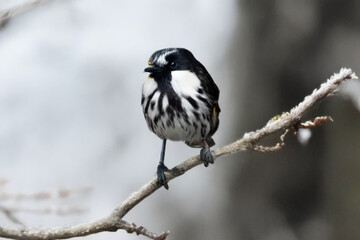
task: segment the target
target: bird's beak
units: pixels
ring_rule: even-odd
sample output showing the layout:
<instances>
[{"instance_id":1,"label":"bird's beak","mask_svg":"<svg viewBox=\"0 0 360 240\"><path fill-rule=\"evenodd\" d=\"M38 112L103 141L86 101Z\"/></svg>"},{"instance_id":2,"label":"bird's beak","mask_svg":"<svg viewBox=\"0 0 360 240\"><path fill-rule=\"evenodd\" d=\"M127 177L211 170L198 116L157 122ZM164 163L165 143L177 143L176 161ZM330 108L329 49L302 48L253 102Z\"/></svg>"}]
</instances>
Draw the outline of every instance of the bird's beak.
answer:
<instances>
[{"instance_id":1,"label":"bird's beak","mask_svg":"<svg viewBox=\"0 0 360 240\"><path fill-rule=\"evenodd\" d=\"M161 68L156 66L150 66L146 68L143 70L146 72L152 73L159 72L161 71Z\"/></svg>"}]
</instances>

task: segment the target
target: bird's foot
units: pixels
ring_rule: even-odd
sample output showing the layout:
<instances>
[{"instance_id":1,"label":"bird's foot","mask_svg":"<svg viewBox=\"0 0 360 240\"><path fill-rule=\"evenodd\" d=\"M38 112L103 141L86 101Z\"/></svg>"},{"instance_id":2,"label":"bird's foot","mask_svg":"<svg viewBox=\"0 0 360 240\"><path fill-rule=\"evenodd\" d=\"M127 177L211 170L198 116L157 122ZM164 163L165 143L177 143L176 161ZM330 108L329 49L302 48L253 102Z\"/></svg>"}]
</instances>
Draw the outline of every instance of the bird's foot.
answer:
<instances>
[{"instance_id":1,"label":"bird's foot","mask_svg":"<svg viewBox=\"0 0 360 240\"><path fill-rule=\"evenodd\" d=\"M207 144L201 149L200 154L200 158L203 162L205 167L208 167L209 163L213 164L214 162L214 158L210 150L210 148Z\"/></svg>"},{"instance_id":2,"label":"bird's foot","mask_svg":"<svg viewBox=\"0 0 360 240\"><path fill-rule=\"evenodd\" d=\"M165 172L169 172L169 169L163 164L159 164L157 168L157 175L158 183L162 186L163 186L168 190L169 188L165 174Z\"/></svg>"}]
</instances>

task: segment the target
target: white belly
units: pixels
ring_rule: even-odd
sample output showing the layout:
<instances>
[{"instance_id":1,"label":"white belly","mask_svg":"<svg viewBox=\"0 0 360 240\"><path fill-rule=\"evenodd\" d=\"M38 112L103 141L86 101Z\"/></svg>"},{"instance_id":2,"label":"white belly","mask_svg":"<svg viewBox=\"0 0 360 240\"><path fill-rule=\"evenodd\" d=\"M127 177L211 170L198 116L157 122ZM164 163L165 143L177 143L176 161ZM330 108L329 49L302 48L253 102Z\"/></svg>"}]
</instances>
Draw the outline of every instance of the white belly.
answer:
<instances>
[{"instance_id":1,"label":"white belly","mask_svg":"<svg viewBox=\"0 0 360 240\"><path fill-rule=\"evenodd\" d=\"M159 107L160 90L156 91L157 85L156 81L149 77L143 86L143 94L145 98L143 109L148 126L154 133L162 139L167 139L175 141L188 141L190 142L204 139L210 133L210 116L211 112L205 104L196 97L200 95L197 90L200 86L200 80L193 73L186 71L172 71L172 77L171 84L175 92L180 98L183 112L175 113L172 120L166 111L169 105L168 95L164 94L160 108L162 110L162 114L160 114ZM184 96L188 96L197 101L198 105L196 110ZM146 113L145 110L148 97L155 91L154 95L152 97Z\"/></svg>"}]
</instances>

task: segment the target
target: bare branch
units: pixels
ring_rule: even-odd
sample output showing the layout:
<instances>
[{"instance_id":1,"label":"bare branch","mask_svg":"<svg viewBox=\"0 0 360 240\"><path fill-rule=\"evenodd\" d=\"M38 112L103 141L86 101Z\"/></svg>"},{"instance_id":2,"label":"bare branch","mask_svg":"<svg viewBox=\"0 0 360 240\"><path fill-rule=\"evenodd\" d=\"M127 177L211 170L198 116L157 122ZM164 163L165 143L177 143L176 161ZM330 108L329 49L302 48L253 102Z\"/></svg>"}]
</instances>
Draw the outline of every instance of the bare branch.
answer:
<instances>
[{"instance_id":1,"label":"bare branch","mask_svg":"<svg viewBox=\"0 0 360 240\"><path fill-rule=\"evenodd\" d=\"M22 14L40 5L49 1L50 0L37 0L29 2L28 2L18 6L14 7L10 9L0 11L0 25L4 24L7 21L11 18Z\"/></svg>"},{"instance_id":2,"label":"bare branch","mask_svg":"<svg viewBox=\"0 0 360 240\"><path fill-rule=\"evenodd\" d=\"M4 212L4 214L8 216L7 212L12 214L12 215L16 213L21 213L42 214L51 214L64 215L79 214L88 211L88 209L81 207L74 206L70 206L58 208L49 207L39 208L34 208L14 207L1 207L0 205L0 211Z\"/></svg>"},{"instance_id":3,"label":"bare branch","mask_svg":"<svg viewBox=\"0 0 360 240\"><path fill-rule=\"evenodd\" d=\"M139 227L134 224L135 223L129 224L124 222L124 230L125 230L129 233L134 233L134 232L138 235L142 235L146 236L151 239L160 240L165 240L170 233L169 231L167 232L165 232L158 236L157 234L148 231L148 230L141 226Z\"/></svg>"},{"instance_id":4,"label":"bare branch","mask_svg":"<svg viewBox=\"0 0 360 240\"><path fill-rule=\"evenodd\" d=\"M303 123L301 123L296 127L301 128L311 128L319 126L323 124L328 121L334 122L333 121L333 119L329 116L320 116L322 117L317 117L312 121L310 121L310 120Z\"/></svg>"},{"instance_id":5,"label":"bare branch","mask_svg":"<svg viewBox=\"0 0 360 240\"><path fill-rule=\"evenodd\" d=\"M270 152L279 150L283 146L285 134L290 130L296 129L304 112L316 103L326 97L333 94L338 87L345 81L351 79L357 79L356 75L349 69L341 69L339 73L335 74L317 89L316 89L299 104L288 112L273 118L262 128L253 132L245 133L243 138L223 147L217 149L213 152L214 158L246 150L261 150L264 152ZM46 230L40 230L9 228L0 227L0 237L4 237L18 239L24 238L29 239L62 239L83 236L106 231L116 231L119 229L123 229L131 233L135 232L153 239L166 239L168 232L164 233L159 236L146 230L142 227L137 227L122 220L125 215L140 202L160 188L155 177L138 191L132 194L118 207L108 216L95 222L85 224L72 227L68 227ZM183 174L198 165L202 164L198 155L190 158L173 168L166 176L169 181ZM256 145L260 140L269 135L282 129L286 131L280 138L281 142L272 147L265 147Z\"/></svg>"},{"instance_id":6,"label":"bare branch","mask_svg":"<svg viewBox=\"0 0 360 240\"><path fill-rule=\"evenodd\" d=\"M66 198L75 195L85 194L89 194L90 193L92 189L90 188L82 188L74 189L63 188L53 191L41 191L33 193L12 193L14 194L4 192L0 192L0 200L4 201L7 200L12 200L14 199L18 201L21 200L45 200L49 199Z\"/></svg>"},{"instance_id":7,"label":"bare branch","mask_svg":"<svg viewBox=\"0 0 360 240\"><path fill-rule=\"evenodd\" d=\"M145 236L151 239L160 240L165 240L169 233L170 232L165 232L160 235L158 235L149 231L144 227L134 225L120 219L108 217L91 223L89 223L73 227L56 228L48 230L21 229L16 228L4 227L0 227L0 236L2 237L14 239L41 240L39 239L62 239L85 236L105 231L112 232L122 229L130 233L134 233Z\"/></svg>"},{"instance_id":8,"label":"bare branch","mask_svg":"<svg viewBox=\"0 0 360 240\"><path fill-rule=\"evenodd\" d=\"M16 224L18 224L24 226L24 225L18 218L14 216L13 212L7 208L6 208L2 206L0 206L0 212L1 212L11 221Z\"/></svg>"},{"instance_id":9,"label":"bare branch","mask_svg":"<svg viewBox=\"0 0 360 240\"><path fill-rule=\"evenodd\" d=\"M62 199L69 198L76 195L85 195L90 193L91 188L83 188L61 188L56 190L48 191L40 191L33 193L9 193L3 192L0 188L0 201L5 202L11 200L16 200L16 202L23 201L32 200L43 201L53 199ZM59 208L49 207L36 208L20 207L13 207L4 205L0 205L0 213L4 214L10 221L21 226L25 227L25 225L16 217L16 213L22 212L20 213L45 214L53 214L62 215L79 214L89 210L83 207L73 206L75 205L64 207ZM6 183L6 179L0 179L0 187Z\"/></svg>"}]
</instances>

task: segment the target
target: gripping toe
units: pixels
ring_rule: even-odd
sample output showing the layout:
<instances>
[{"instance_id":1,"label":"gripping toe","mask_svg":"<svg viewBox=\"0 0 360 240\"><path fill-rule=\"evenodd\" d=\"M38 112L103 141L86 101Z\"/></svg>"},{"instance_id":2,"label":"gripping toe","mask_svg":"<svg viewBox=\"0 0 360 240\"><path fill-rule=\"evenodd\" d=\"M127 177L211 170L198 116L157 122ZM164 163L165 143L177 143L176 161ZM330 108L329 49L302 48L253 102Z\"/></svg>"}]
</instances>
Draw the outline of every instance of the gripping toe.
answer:
<instances>
[{"instance_id":1,"label":"gripping toe","mask_svg":"<svg viewBox=\"0 0 360 240\"><path fill-rule=\"evenodd\" d=\"M167 180L165 175L165 171L169 171L167 167L163 164L159 164L157 170L157 177L158 183L162 186L164 186L168 191L169 187L167 183Z\"/></svg>"},{"instance_id":2,"label":"gripping toe","mask_svg":"<svg viewBox=\"0 0 360 240\"><path fill-rule=\"evenodd\" d=\"M200 158L203 162L205 167L206 167L210 164L208 163L213 164L214 162L214 158L210 150L210 148L205 146L205 147L201 149L200 154Z\"/></svg>"}]
</instances>

